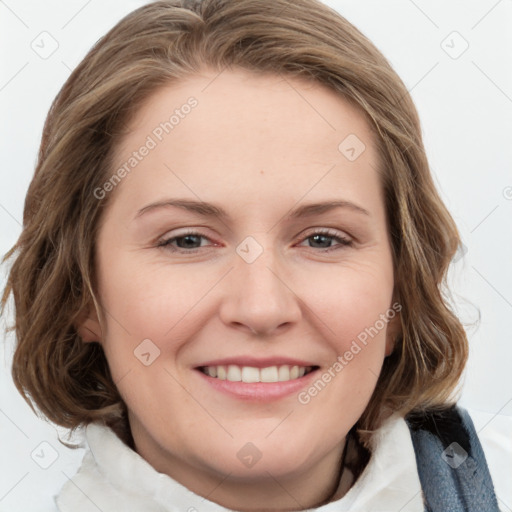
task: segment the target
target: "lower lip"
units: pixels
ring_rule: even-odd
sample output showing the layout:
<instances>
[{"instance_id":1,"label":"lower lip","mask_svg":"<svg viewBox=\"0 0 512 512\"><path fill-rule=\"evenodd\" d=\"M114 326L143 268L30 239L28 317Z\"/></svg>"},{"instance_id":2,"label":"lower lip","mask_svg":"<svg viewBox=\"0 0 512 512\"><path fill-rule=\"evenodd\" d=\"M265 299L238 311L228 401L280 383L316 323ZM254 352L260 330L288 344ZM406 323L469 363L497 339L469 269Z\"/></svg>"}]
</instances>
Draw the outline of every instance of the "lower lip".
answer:
<instances>
[{"instance_id":1,"label":"lower lip","mask_svg":"<svg viewBox=\"0 0 512 512\"><path fill-rule=\"evenodd\" d=\"M249 400L266 401L277 400L298 392L311 382L318 370L314 370L300 378L282 382L265 383L261 382L253 383L247 383L239 381L234 382L211 377L205 374L201 370L196 370L209 386L211 386L216 390L242 400Z\"/></svg>"}]
</instances>

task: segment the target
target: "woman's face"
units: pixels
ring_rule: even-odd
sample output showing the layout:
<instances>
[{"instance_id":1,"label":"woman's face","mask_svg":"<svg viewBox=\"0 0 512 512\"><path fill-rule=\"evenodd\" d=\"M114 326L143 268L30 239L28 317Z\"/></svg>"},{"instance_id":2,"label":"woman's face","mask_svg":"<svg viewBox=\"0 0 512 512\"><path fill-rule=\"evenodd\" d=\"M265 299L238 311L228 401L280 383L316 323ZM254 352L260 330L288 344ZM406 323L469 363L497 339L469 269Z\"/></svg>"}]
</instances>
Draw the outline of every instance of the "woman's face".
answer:
<instances>
[{"instance_id":1,"label":"woman's face","mask_svg":"<svg viewBox=\"0 0 512 512\"><path fill-rule=\"evenodd\" d=\"M100 227L97 247L98 293L106 315L101 329L94 314L80 328L85 341L101 341L115 382L128 407L130 424L138 453L154 466L210 500L244 508L233 496L242 489L246 500L263 485L273 502L292 507L323 498L335 482L346 435L364 411L375 388L384 358L392 350L393 326L397 320L392 259L374 140L364 117L333 91L292 78L227 70L221 73L208 72L162 89L149 99L130 124L132 129L117 149L115 166L97 196L113 195Z\"/></svg>"}]
</instances>

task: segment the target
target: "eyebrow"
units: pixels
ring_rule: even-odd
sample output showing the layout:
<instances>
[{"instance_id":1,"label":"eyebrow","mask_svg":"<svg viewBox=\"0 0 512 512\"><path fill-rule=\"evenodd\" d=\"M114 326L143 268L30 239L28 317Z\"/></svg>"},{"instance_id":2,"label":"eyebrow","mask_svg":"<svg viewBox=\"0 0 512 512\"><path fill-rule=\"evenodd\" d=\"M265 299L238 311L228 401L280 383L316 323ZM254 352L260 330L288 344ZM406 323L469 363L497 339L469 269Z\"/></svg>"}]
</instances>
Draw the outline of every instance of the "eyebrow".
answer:
<instances>
[{"instance_id":1,"label":"eyebrow","mask_svg":"<svg viewBox=\"0 0 512 512\"><path fill-rule=\"evenodd\" d=\"M216 217L220 219L230 219L229 214L222 208L214 204L206 202L187 199L168 199L150 204L140 209L135 216L135 219L150 211L162 208L177 207L204 217ZM292 210L285 216L291 220L321 214L337 208L344 208L370 217L370 212L364 208L352 202L345 200L334 200L302 205Z\"/></svg>"}]
</instances>

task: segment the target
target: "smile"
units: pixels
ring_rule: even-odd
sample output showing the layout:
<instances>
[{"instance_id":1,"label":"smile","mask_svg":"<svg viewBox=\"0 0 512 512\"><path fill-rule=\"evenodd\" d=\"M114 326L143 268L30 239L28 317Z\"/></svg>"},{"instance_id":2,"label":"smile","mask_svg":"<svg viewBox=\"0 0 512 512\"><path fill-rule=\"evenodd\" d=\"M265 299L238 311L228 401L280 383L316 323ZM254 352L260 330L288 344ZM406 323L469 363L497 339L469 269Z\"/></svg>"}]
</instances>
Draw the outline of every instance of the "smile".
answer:
<instances>
[{"instance_id":1,"label":"smile","mask_svg":"<svg viewBox=\"0 0 512 512\"><path fill-rule=\"evenodd\" d=\"M232 364L228 365L217 365L200 367L199 369L207 376L221 380L226 380L232 382L257 383L268 383L285 382L298 379L313 371L314 367L310 366L287 365L271 366L261 368L248 366L242 366Z\"/></svg>"}]
</instances>

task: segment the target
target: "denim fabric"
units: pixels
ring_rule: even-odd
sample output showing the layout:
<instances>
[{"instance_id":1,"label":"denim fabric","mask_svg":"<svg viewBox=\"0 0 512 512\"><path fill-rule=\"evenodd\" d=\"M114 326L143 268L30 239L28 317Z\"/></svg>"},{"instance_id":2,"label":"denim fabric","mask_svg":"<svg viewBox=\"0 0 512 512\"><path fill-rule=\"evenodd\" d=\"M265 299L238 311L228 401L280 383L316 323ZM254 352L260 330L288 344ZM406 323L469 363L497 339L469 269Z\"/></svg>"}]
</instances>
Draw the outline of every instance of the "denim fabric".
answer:
<instances>
[{"instance_id":1,"label":"denim fabric","mask_svg":"<svg viewBox=\"0 0 512 512\"><path fill-rule=\"evenodd\" d=\"M414 420L406 418L411 434L417 462L418 472L422 487L426 512L500 512L498 506L493 485L484 454L472 421L466 410L457 405L441 413L436 413L423 417L423 421L416 416Z\"/></svg>"}]
</instances>

